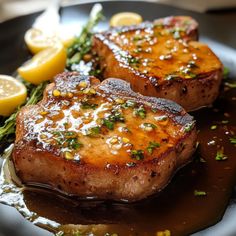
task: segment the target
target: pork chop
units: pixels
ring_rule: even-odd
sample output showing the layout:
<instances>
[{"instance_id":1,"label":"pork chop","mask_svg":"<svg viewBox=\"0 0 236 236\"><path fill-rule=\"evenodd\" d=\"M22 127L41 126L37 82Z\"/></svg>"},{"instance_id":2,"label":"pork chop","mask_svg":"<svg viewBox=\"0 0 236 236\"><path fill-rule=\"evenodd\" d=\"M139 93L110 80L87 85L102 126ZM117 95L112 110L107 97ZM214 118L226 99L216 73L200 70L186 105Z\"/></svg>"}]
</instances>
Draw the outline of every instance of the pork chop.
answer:
<instances>
[{"instance_id":1,"label":"pork chop","mask_svg":"<svg viewBox=\"0 0 236 236\"><path fill-rule=\"evenodd\" d=\"M100 83L95 77L82 76L74 72L67 72L57 76L51 84L45 90L43 100L36 105L28 106L22 108L17 118L15 146L13 152L13 160L17 174L24 183L30 185L39 184L73 196L107 199L134 201L144 198L164 188L177 169L189 162L195 149L196 139L196 130L194 118L187 114L183 108L171 101L159 98L146 97L132 91L128 83L118 79L109 79Z\"/></svg>"},{"instance_id":2,"label":"pork chop","mask_svg":"<svg viewBox=\"0 0 236 236\"><path fill-rule=\"evenodd\" d=\"M104 32L95 34L93 41L93 49L98 55L100 59L100 64L105 78L113 77L122 79L131 83L131 87L134 91L139 92L144 95L166 98L174 101L181 105L188 111L195 110L201 107L210 105L217 98L222 77L222 65L220 61L207 45L197 41L198 35L198 25L196 21L189 17L183 16L176 16L174 17L168 17L151 22L146 22L139 25L114 28Z\"/></svg>"}]
</instances>

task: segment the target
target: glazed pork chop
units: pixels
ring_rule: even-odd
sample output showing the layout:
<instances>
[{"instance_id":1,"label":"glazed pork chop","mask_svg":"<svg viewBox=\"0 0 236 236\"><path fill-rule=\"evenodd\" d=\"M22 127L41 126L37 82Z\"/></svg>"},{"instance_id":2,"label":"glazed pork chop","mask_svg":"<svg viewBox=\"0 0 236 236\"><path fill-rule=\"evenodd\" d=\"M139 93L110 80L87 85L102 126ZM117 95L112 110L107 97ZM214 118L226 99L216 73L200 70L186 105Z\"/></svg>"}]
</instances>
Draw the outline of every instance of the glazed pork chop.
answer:
<instances>
[{"instance_id":1,"label":"glazed pork chop","mask_svg":"<svg viewBox=\"0 0 236 236\"><path fill-rule=\"evenodd\" d=\"M28 106L22 108L17 118L15 146L13 152L13 160L17 174L25 184L31 185L40 184L73 196L132 201L144 198L164 188L178 168L191 161L191 157L195 149L196 139L196 132L195 121L182 107L171 101L159 98L146 97L132 91L128 83L118 79L108 79L100 83L95 77L82 76L74 72L67 72L57 76L51 84L45 90L43 100L36 105Z\"/></svg>"},{"instance_id":2,"label":"glazed pork chop","mask_svg":"<svg viewBox=\"0 0 236 236\"><path fill-rule=\"evenodd\" d=\"M207 45L197 41L198 35L198 23L190 17L181 16L162 18L153 22L146 22L139 25L133 26L114 28L102 33L95 34L93 41L93 49L98 55L100 59L100 64L105 78L113 77L122 79L130 82L132 89L144 95L166 98L174 101L181 105L188 111L195 110L203 106L210 105L217 97L222 77L222 65L220 61Z\"/></svg>"}]
</instances>

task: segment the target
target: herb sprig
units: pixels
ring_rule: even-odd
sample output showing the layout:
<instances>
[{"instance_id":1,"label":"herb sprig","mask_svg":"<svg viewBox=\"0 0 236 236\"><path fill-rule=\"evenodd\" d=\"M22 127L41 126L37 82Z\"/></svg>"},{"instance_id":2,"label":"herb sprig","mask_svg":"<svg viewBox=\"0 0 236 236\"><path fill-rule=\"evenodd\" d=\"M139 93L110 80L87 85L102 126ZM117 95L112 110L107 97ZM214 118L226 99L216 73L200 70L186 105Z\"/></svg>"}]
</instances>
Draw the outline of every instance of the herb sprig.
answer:
<instances>
[{"instance_id":1,"label":"herb sprig","mask_svg":"<svg viewBox=\"0 0 236 236\"><path fill-rule=\"evenodd\" d=\"M0 142L4 139L8 141L9 136L15 133L16 120L17 114L18 116L19 111L22 106L20 106L9 118L5 120L4 124L0 128ZM35 104L42 99L43 93L44 90L47 84L47 82L44 82L39 85L32 88L30 95L26 103L24 104L25 106L29 105L33 105ZM32 86L31 84L30 86Z\"/></svg>"},{"instance_id":2,"label":"herb sprig","mask_svg":"<svg viewBox=\"0 0 236 236\"><path fill-rule=\"evenodd\" d=\"M71 71L71 66L74 64L78 64L86 54L90 52L92 44L92 42L93 28L103 19L102 8L101 4L95 4L90 14L90 17L87 23L83 28L81 34L77 37L76 38L72 45L68 48L67 53L67 69Z\"/></svg>"}]
</instances>

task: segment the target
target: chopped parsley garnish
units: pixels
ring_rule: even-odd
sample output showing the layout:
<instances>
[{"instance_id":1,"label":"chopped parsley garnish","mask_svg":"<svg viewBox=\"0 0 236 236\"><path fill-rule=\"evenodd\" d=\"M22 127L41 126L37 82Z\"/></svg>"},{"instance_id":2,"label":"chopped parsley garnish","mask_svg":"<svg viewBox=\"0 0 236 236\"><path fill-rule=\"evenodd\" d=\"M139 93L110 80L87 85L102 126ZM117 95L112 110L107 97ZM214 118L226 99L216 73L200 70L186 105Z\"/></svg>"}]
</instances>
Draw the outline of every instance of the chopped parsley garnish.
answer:
<instances>
[{"instance_id":1,"label":"chopped parsley garnish","mask_svg":"<svg viewBox=\"0 0 236 236\"><path fill-rule=\"evenodd\" d=\"M228 157L224 154L224 150L222 147L219 151L218 149L216 155L215 160L219 161L223 161L228 159Z\"/></svg>"},{"instance_id":2,"label":"chopped parsley garnish","mask_svg":"<svg viewBox=\"0 0 236 236\"><path fill-rule=\"evenodd\" d=\"M54 137L53 138L57 143L60 147L65 146L71 149L77 150L78 149L84 145L78 140L78 138L76 132L70 131L54 131L53 133Z\"/></svg>"},{"instance_id":3,"label":"chopped parsley garnish","mask_svg":"<svg viewBox=\"0 0 236 236\"><path fill-rule=\"evenodd\" d=\"M225 82L224 85L230 88L236 88L236 83L234 82Z\"/></svg>"},{"instance_id":4,"label":"chopped parsley garnish","mask_svg":"<svg viewBox=\"0 0 236 236\"><path fill-rule=\"evenodd\" d=\"M125 108L134 108L136 106L136 102L132 100L127 100L123 105L122 103L122 107Z\"/></svg>"},{"instance_id":5,"label":"chopped parsley garnish","mask_svg":"<svg viewBox=\"0 0 236 236\"><path fill-rule=\"evenodd\" d=\"M144 37L142 36L136 35L133 37L133 41L139 41L144 39Z\"/></svg>"},{"instance_id":6,"label":"chopped parsley garnish","mask_svg":"<svg viewBox=\"0 0 236 236\"><path fill-rule=\"evenodd\" d=\"M90 103L86 101L82 101L81 104L81 108L84 109L97 109L95 108L99 105L97 104Z\"/></svg>"},{"instance_id":7,"label":"chopped parsley garnish","mask_svg":"<svg viewBox=\"0 0 236 236\"><path fill-rule=\"evenodd\" d=\"M66 140L66 144L67 143L69 148L76 150L83 146L84 145L80 142L79 142L77 138L70 138Z\"/></svg>"},{"instance_id":8,"label":"chopped parsley garnish","mask_svg":"<svg viewBox=\"0 0 236 236\"><path fill-rule=\"evenodd\" d=\"M229 139L231 144L236 144L236 137L232 137Z\"/></svg>"},{"instance_id":9,"label":"chopped parsley garnish","mask_svg":"<svg viewBox=\"0 0 236 236\"><path fill-rule=\"evenodd\" d=\"M140 107L134 110L134 114L137 116L138 116L143 119L146 118L146 111L144 107L142 106L140 106Z\"/></svg>"},{"instance_id":10,"label":"chopped parsley garnish","mask_svg":"<svg viewBox=\"0 0 236 236\"><path fill-rule=\"evenodd\" d=\"M89 75L97 77L100 77L102 73L102 70L100 69L93 69L95 70L91 70L89 73Z\"/></svg>"},{"instance_id":11,"label":"chopped parsley garnish","mask_svg":"<svg viewBox=\"0 0 236 236\"><path fill-rule=\"evenodd\" d=\"M113 130L114 128L115 121L116 122L124 122L125 120L123 114L118 111L112 111L112 114L111 114L106 118L103 119L103 125L105 125L109 130Z\"/></svg>"},{"instance_id":12,"label":"chopped parsley garnish","mask_svg":"<svg viewBox=\"0 0 236 236\"><path fill-rule=\"evenodd\" d=\"M140 62L140 58L134 57L128 57L127 59L129 64L132 65L136 65L140 64L141 60Z\"/></svg>"},{"instance_id":13,"label":"chopped parsley garnish","mask_svg":"<svg viewBox=\"0 0 236 236\"><path fill-rule=\"evenodd\" d=\"M227 120L222 120L221 123L224 124L228 124L230 122Z\"/></svg>"},{"instance_id":14,"label":"chopped parsley garnish","mask_svg":"<svg viewBox=\"0 0 236 236\"><path fill-rule=\"evenodd\" d=\"M198 66L197 66L195 61L192 60L188 62L188 67L191 68L198 68Z\"/></svg>"},{"instance_id":15,"label":"chopped parsley garnish","mask_svg":"<svg viewBox=\"0 0 236 236\"><path fill-rule=\"evenodd\" d=\"M68 122L64 122L66 123L63 123L64 127L66 127L70 124Z\"/></svg>"},{"instance_id":16,"label":"chopped parsley garnish","mask_svg":"<svg viewBox=\"0 0 236 236\"><path fill-rule=\"evenodd\" d=\"M132 51L135 53L140 53L144 50L140 47L138 47Z\"/></svg>"},{"instance_id":17,"label":"chopped parsley garnish","mask_svg":"<svg viewBox=\"0 0 236 236\"><path fill-rule=\"evenodd\" d=\"M174 31L173 33L173 37L176 39L180 39L181 37L180 32L178 31Z\"/></svg>"},{"instance_id":18,"label":"chopped parsley garnish","mask_svg":"<svg viewBox=\"0 0 236 236\"><path fill-rule=\"evenodd\" d=\"M157 128L157 126L151 123L144 123L140 125L140 129L141 128L145 131L149 132L152 131Z\"/></svg>"},{"instance_id":19,"label":"chopped parsley garnish","mask_svg":"<svg viewBox=\"0 0 236 236\"><path fill-rule=\"evenodd\" d=\"M151 154L152 154L155 149L160 147L160 143L158 143L154 141L155 142L149 142L149 146L147 148L148 153Z\"/></svg>"},{"instance_id":20,"label":"chopped parsley garnish","mask_svg":"<svg viewBox=\"0 0 236 236\"><path fill-rule=\"evenodd\" d=\"M223 72L223 78L226 79L229 77L230 70L228 69L230 68L224 67Z\"/></svg>"},{"instance_id":21,"label":"chopped parsley garnish","mask_svg":"<svg viewBox=\"0 0 236 236\"><path fill-rule=\"evenodd\" d=\"M94 126L96 127L92 127L88 129L87 135L90 136L95 136L99 134L100 132L100 127L98 126Z\"/></svg>"},{"instance_id":22,"label":"chopped parsley garnish","mask_svg":"<svg viewBox=\"0 0 236 236\"><path fill-rule=\"evenodd\" d=\"M194 190L194 196L205 196L208 194L204 191L202 191Z\"/></svg>"},{"instance_id":23,"label":"chopped parsley garnish","mask_svg":"<svg viewBox=\"0 0 236 236\"><path fill-rule=\"evenodd\" d=\"M114 121L112 121L108 119L103 119L103 123L109 130L113 130L114 128Z\"/></svg>"},{"instance_id":24,"label":"chopped parsley garnish","mask_svg":"<svg viewBox=\"0 0 236 236\"><path fill-rule=\"evenodd\" d=\"M130 162L125 164L127 165L125 166L132 167L136 166L136 163L132 162Z\"/></svg>"},{"instance_id":25,"label":"chopped parsley garnish","mask_svg":"<svg viewBox=\"0 0 236 236\"><path fill-rule=\"evenodd\" d=\"M151 123L143 123L143 126L146 127L150 127L154 129L158 127L157 126Z\"/></svg>"},{"instance_id":26,"label":"chopped parsley garnish","mask_svg":"<svg viewBox=\"0 0 236 236\"><path fill-rule=\"evenodd\" d=\"M217 129L217 125L213 125L209 128L212 130L213 130Z\"/></svg>"},{"instance_id":27,"label":"chopped parsley garnish","mask_svg":"<svg viewBox=\"0 0 236 236\"><path fill-rule=\"evenodd\" d=\"M153 106L151 109L153 113L156 113L158 109L157 108L153 108Z\"/></svg>"},{"instance_id":28,"label":"chopped parsley garnish","mask_svg":"<svg viewBox=\"0 0 236 236\"><path fill-rule=\"evenodd\" d=\"M155 117L155 120L158 121L165 121L169 118L165 115L163 115L161 116Z\"/></svg>"},{"instance_id":29,"label":"chopped parsley garnish","mask_svg":"<svg viewBox=\"0 0 236 236\"><path fill-rule=\"evenodd\" d=\"M137 160L142 160L144 157L144 151L142 150L131 150L131 157Z\"/></svg>"},{"instance_id":30,"label":"chopped parsley garnish","mask_svg":"<svg viewBox=\"0 0 236 236\"><path fill-rule=\"evenodd\" d=\"M180 75L172 74L168 74L170 75L166 75L164 79L167 80L174 80L180 77L178 76Z\"/></svg>"},{"instance_id":31,"label":"chopped parsley garnish","mask_svg":"<svg viewBox=\"0 0 236 236\"><path fill-rule=\"evenodd\" d=\"M187 72L189 73L185 73L184 76L186 78L195 78L197 75L191 72Z\"/></svg>"},{"instance_id":32,"label":"chopped parsley garnish","mask_svg":"<svg viewBox=\"0 0 236 236\"><path fill-rule=\"evenodd\" d=\"M192 128L193 127L193 123L188 123L184 128L185 133L186 132L189 132Z\"/></svg>"}]
</instances>

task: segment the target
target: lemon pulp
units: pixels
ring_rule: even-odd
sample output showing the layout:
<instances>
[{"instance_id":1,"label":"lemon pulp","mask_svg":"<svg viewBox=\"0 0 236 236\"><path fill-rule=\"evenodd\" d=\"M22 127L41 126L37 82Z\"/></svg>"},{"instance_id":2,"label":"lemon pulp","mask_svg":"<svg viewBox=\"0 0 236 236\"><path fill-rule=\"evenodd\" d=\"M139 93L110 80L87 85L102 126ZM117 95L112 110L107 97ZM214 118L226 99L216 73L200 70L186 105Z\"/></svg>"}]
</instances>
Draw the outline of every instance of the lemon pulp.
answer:
<instances>
[{"instance_id":1,"label":"lemon pulp","mask_svg":"<svg viewBox=\"0 0 236 236\"><path fill-rule=\"evenodd\" d=\"M39 84L44 81L50 80L57 74L64 71L64 69L66 65L66 51L64 47L61 43L57 43L57 44L42 51L37 54L30 60L18 69L18 72L22 78L29 82L33 84Z\"/></svg>"},{"instance_id":2,"label":"lemon pulp","mask_svg":"<svg viewBox=\"0 0 236 236\"><path fill-rule=\"evenodd\" d=\"M27 95L27 91L24 85L19 81L10 76L4 75L0 75L0 115L3 116L8 116L12 114L16 108L25 102Z\"/></svg>"},{"instance_id":3,"label":"lemon pulp","mask_svg":"<svg viewBox=\"0 0 236 236\"><path fill-rule=\"evenodd\" d=\"M135 25L141 23L142 21L142 16L139 15L139 14L132 12L120 12L122 13L118 13L114 15L113 15L110 21L110 24L112 27L121 26Z\"/></svg>"},{"instance_id":4,"label":"lemon pulp","mask_svg":"<svg viewBox=\"0 0 236 236\"><path fill-rule=\"evenodd\" d=\"M66 34L60 33L57 34L55 33L48 35L46 34L42 31L38 29L32 28L30 28L25 34L25 35L24 39L26 44L30 51L34 54L36 54L41 51L49 47L53 47L56 44L61 43L66 47L70 46L73 41L74 41L74 36Z\"/></svg>"}]
</instances>

